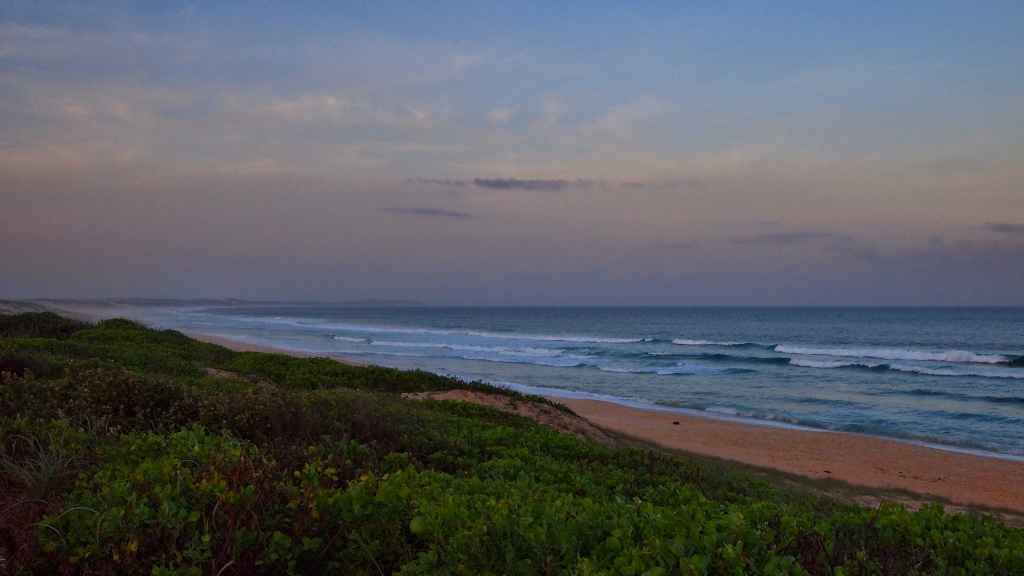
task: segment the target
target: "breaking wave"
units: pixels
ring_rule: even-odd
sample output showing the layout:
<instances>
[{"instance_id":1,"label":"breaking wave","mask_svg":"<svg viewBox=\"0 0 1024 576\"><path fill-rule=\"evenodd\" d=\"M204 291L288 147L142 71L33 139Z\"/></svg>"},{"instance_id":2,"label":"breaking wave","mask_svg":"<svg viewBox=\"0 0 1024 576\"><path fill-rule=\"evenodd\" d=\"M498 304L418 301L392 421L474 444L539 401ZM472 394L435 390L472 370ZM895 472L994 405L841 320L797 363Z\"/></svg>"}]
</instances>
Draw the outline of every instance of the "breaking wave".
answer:
<instances>
[{"instance_id":1,"label":"breaking wave","mask_svg":"<svg viewBox=\"0 0 1024 576\"><path fill-rule=\"evenodd\" d=\"M670 343L680 346L711 346L734 347L740 347L757 346L759 345L749 342L727 341L696 340L690 339L673 339Z\"/></svg>"},{"instance_id":2,"label":"breaking wave","mask_svg":"<svg viewBox=\"0 0 1024 576\"><path fill-rule=\"evenodd\" d=\"M598 369L604 372L615 373L642 374L673 375L729 374L732 374L751 371L741 368L725 367L705 366L693 364L679 364L679 365L668 367L629 367L607 366L598 366Z\"/></svg>"},{"instance_id":3,"label":"breaking wave","mask_svg":"<svg viewBox=\"0 0 1024 576\"><path fill-rule=\"evenodd\" d=\"M827 348L780 345L774 346L774 351L785 354L819 356L870 358L886 360L905 361L920 361L966 363L1003 364L1012 364L1016 363L1017 358L994 354L979 354L962 350L953 350L938 352L918 351L906 349L884 348Z\"/></svg>"}]
</instances>

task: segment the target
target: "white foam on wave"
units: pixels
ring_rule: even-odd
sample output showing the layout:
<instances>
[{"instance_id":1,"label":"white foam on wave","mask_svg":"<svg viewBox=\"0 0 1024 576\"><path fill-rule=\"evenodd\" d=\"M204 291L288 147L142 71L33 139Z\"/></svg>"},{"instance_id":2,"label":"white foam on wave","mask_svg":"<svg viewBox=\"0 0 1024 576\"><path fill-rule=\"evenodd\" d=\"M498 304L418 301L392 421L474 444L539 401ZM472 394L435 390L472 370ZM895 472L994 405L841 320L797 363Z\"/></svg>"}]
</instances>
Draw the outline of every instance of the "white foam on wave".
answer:
<instances>
[{"instance_id":1,"label":"white foam on wave","mask_svg":"<svg viewBox=\"0 0 1024 576\"><path fill-rule=\"evenodd\" d=\"M941 367L935 368L929 367L898 364L888 364L888 368L895 371L942 377L973 377L1019 379L1024 379L1024 372L1018 370L993 368L988 370L972 370L953 367ZM887 365L882 364L863 362L806 360L793 358L788 363L793 366L821 369L832 369L852 367L876 368Z\"/></svg>"},{"instance_id":2,"label":"white foam on wave","mask_svg":"<svg viewBox=\"0 0 1024 576\"><path fill-rule=\"evenodd\" d=\"M598 369L604 372L613 373L634 373L638 374L645 373L652 373L655 371L650 368L631 368L612 366L598 366Z\"/></svg>"},{"instance_id":3,"label":"white foam on wave","mask_svg":"<svg viewBox=\"0 0 1024 576\"><path fill-rule=\"evenodd\" d=\"M620 338L585 336L535 335L525 334L499 334L483 332L466 332L470 335L488 338L499 338L513 340L520 339L534 341L579 343L584 344L589 343L606 344L629 343L637 343L652 340L645 338Z\"/></svg>"},{"instance_id":4,"label":"white foam on wave","mask_svg":"<svg viewBox=\"0 0 1024 576\"><path fill-rule=\"evenodd\" d=\"M657 374L662 375L687 375L710 374L724 374L732 371L732 369L727 368L711 367L691 365L680 365L675 367L662 369L658 370Z\"/></svg>"},{"instance_id":5,"label":"white foam on wave","mask_svg":"<svg viewBox=\"0 0 1024 576\"><path fill-rule=\"evenodd\" d=\"M875 368L881 366L881 364L840 361L826 361L804 360L794 358L789 360L789 364L795 366L811 368L827 369L831 369L858 366L869 368Z\"/></svg>"},{"instance_id":6,"label":"white foam on wave","mask_svg":"<svg viewBox=\"0 0 1024 576\"><path fill-rule=\"evenodd\" d=\"M316 328L325 330L341 332L376 333L391 334L446 335L459 334L460 332L451 330L404 327L396 327L365 324L325 322L315 325Z\"/></svg>"},{"instance_id":7,"label":"white foam on wave","mask_svg":"<svg viewBox=\"0 0 1024 576\"><path fill-rule=\"evenodd\" d=\"M478 356L466 355L461 358L467 360L517 364L525 364L563 368L570 368L591 365L585 359L576 357L554 358L549 359L527 358L508 357Z\"/></svg>"},{"instance_id":8,"label":"white foam on wave","mask_svg":"<svg viewBox=\"0 0 1024 576\"><path fill-rule=\"evenodd\" d=\"M473 330L440 329L428 328L380 326L368 324L326 322L317 324L296 322L293 318L284 323L340 332L354 332L370 334L406 334L452 336L469 336L479 338L509 340L525 340L529 341L608 344L650 342L653 338L633 337L604 337L585 335L557 335L508 333ZM264 319L254 319L258 321L267 321Z\"/></svg>"},{"instance_id":9,"label":"white foam on wave","mask_svg":"<svg viewBox=\"0 0 1024 576\"><path fill-rule=\"evenodd\" d=\"M372 346L417 349L448 350L459 352L464 352L482 354L495 354L501 356L512 356L530 358L570 358L578 360L590 360L592 356L571 354L559 349L528 347L485 346L465 344L439 343L435 342L413 342L370 340L369 342Z\"/></svg>"},{"instance_id":10,"label":"white foam on wave","mask_svg":"<svg viewBox=\"0 0 1024 576\"><path fill-rule=\"evenodd\" d=\"M480 362L494 362L502 364L528 364L538 366L547 366L553 368L572 368L591 365L585 359L575 358L554 358L546 360L541 359L521 358L507 357L509 358L465 355L458 358ZM446 358L430 354L402 353L387 351L377 351L373 349L365 348L363 349L339 349L339 351L331 351L331 354L336 354L345 358L357 358L361 356L377 356L387 358L422 358L439 360Z\"/></svg>"},{"instance_id":11,"label":"white foam on wave","mask_svg":"<svg viewBox=\"0 0 1024 576\"><path fill-rule=\"evenodd\" d=\"M603 401L624 406L653 411L686 415L701 418L757 425L773 428L800 430L817 433L826 432L825 429L801 424L784 416L773 414L766 414L761 417L745 414L736 409L722 406L713 406L709 408L689 408L656 403L648 399L630 396L619 396L608 394L561 388L533 386L509 381L491 380L483 380L487 383L500 387L516 390L525 394L531 394L555 398L566 398Z\"/></svg>"},{"instance_id":12,"label":"white foam on wave","mask_svg":"<svg viewBox=\"0 0 1024 576\"><path fill-rule=\"evenodd\" d=\"M368 342L374 346L406 348L447 349L459 351L482 352L493 352L497 353L513 351L518 349L498 346L486 346L463 344L457 344L442 342L425 342L393 341L372 339ZM520 349L521 351L531 350L533 354L548 355L555 355L559 353L559 350L532 348Z\"/></svg>"},{"instance_id":13,"label":"white foam on wave","mask_svg":"<svg viewBox=\"0 0 1024 576\"><path fill-rule=\"evenodd\" d=\"M694 340L690 339L674 339L671 344L682 346L743 346L749 344L744 342L726 341Z\"/></svg>"},{"instance_id":14,"label":"white foam on wave","mask_svg":"<svg viewBox=\"0 0 1024 576\"><path fill-rule=\"evenodd\" d=\"M632 368L616 366L598 366L598 369L604 372L617 373L652 374L663 375L687 375L710 374L720 374L729 372L733 369L727 368L703 366L690 364L677 364L676 366L670 367L640 367Z\"/></svg>"},{"instance_id":15,"label":"white foam on wave","mask_svg":"<svg viewBox=\"0 0 1024 576\"><path fill-rule=\"evenodd\" d=\"M367 349L357 350L350 350L341 349L329 351L329 354L332 355L336 354L345 357L350 357L354 358L364 355L380 356L384 357L419 358L437 358L433 355L424 353L398 353L390 351L386 352Z\"/></svg>"},{"instance_id":16,"label":"white foam on wave","mask_svg":"<svg viewBox=\"0 0 1024 576\"><path fill-rule=\"evenodd\" d=\"M441 343L419 342L406 342L392 341L373 339L369 339L368 343L373 346L377 346L401 348L415 348L438 349L449 347L450 345Z\"/></svg>"},{"instance_id":17,"label":"white foam on wave","mask_svg":"<svg viewBox=\"0 0 1024 576\"><path fill-rule=\"evenodd\" d=\"M1008 362L1012 359L1002 355L988 355L959 350L954 350L939 352L930 352L905 349L883 348L839 348L809 347L782 345L777 345L774 349L777 353L803 355L845 357L873 358L887 360L920 361L966 363L983 363L992 364Z\"/></svg>"},{"instance_id":18,"label":"white foam on wave","mask_svg":"<svg viewBox=\"0 0 1024 576\"><path fill-rule=\"evenodd\" d=\"M951 367L949 368L932 368L917 366L912 366L896 364L891 364L890 369L903 372L915 373L934 376L967 377L1001 378L1014 379L1024 379L1024 372L1017 370L1001 370L997 369L985 370L964 370Z\"/></svg>"}]
</instances>

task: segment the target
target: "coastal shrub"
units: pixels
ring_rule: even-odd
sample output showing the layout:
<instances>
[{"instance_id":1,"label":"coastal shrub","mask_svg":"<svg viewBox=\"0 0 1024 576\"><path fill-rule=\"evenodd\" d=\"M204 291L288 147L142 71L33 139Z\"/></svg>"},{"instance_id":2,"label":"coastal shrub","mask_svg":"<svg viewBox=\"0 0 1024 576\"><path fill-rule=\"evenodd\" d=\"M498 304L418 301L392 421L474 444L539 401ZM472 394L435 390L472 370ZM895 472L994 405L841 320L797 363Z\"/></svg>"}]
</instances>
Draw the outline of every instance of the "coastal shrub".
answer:
<instances>
[{"instance_id":1,"label":"coastal shrub","mask_svg":"<svg viewBox=\"0 0 1024 576\"><path fill-rule=\"evenodd\" d=\"M198 375L198 366L221 364L229 361L236 354L221 346L196 341L175 330L155 330L135 321L123 319L109 319L75 333L70 339L73 344L82 344L92 351L92 357L113 361L129 369L172 375Z\"/></svg>"},{"instance_id":2,"label":"coastal shrub","mask_svg":"<svg viewBox=\"0 0 1024 576\"><path fill-rule=\"evenodd\" d=\"M90 571L207 573L224 570L223 574L292 573L577 573L909 574L1014 573L1021 567L1020 534L990 522L979 525L931 508L911 514L899 507L862 511L813 525L790 506L764 501L728 504L707 498L694 485L670 481L642 496L604 495L599 474L573 475L564 486L550 480L541 468L559 468L552 458L504 447L517 455L478 473L456 475L407 467L382 474L368 471L348 480L342 468L353 459L368 465L367 452L361 444L310 446L294 466L281 465L253 446L226 434L216 435L198 426L167 435L137 434L122 436L104 451L99 470L81 479L61 510L43 519L39 532L54 565ZM817 562L796 556L814 539L819 555ZM945 544L958 541L965 545L947 551ZM850 537L856 531L867 539Z\"/></svg>"},{"instance_id":3,"label":"coastal shrub","mask_svg":"<svg viewBox=\"0 0 1024 576\"><path fill-rule=\"evenodd\" d=\"M73 336L70 340L60 341L49 339L21 339L0 341L0 348L41 357L49 357L62 366L92 360L92 367L105 366L115 366L139 372L160 374L166 376L198 376L202 374L201 367L212 363L196 357L189 352L151 344L113 343L93 343L77 341Z\"/></svg>"},{"instance_id":4,"label":"coastal shrub","mask_svg":"<svg viewBox=\"0 0 1024 576\"><path fill-rule=\"evenodd\" d=\"M55 421L43 426L35 426L24 420L14 419L0 419L0 556L3 560L0 569L9 568L4 573L18 574L18 566L33 567L42 555L41 542L37 535L38 520L59 506L61 494L73 487L77 474L87 470L95 461L93 454L97 437L64 421Z\"/></svg>"},{"instance_id":5,"label":"coastal shrub","mask_svg":"<svg viewBox=\"0 0 1024 576\"><path fill-rule=\"evenodd\" d=\"M28 373L39 376L51 376L57 374L64 364L49 354L29 351L0 345L0 374L5 372L17 375L24 375Z\"/></svg>"},{"instance_id":6,"label":"coastal shrub","mask_svg":"<svg viewBox=\"0 0 1024 576\"><path fill-rule=\"evenodd\" d=\"M90 347L68 340L59 340L51 338L18 338L5 340L0 339L0 346L10 350L39 355L48 356L58 359L65 363L70 363L74 361L84 361L94 358L96 351Z\"/></svg>"},{"instance_id":7,"label":"coastal shrub","mask_svg":"<svg viewBox=\"0 0 1024 576\"><path fill-rule=\"evenodd\" d=\"M377 366L354 366L341 363L328 358L302 358L280 354L245 352L238 354L223 366L224 369L242 374L265 377L285 388L301 390L326 390L340 388L361 389L395 394L443 391L457 389L483 392L506 396L516 400L534 402L551 406L561 411L568 411L567 407L539 396L526 395L514 390L494 386L477 381L469 382L450 376L443 376L420 370L405 371Z\"/></svg>"},{"instance_id":8,"label":"coastal shrub","mask_svg":"<svg viewBox=\"0 0 1024 576\"><path fill-rule=\"evenodd\" d=\"M154 330L137 321L121 318L114 318L101 321L76 335L76 340L95 343L110 343L115 342L141 344L152 344L166 346L174 348L192 348L197 344L201 344L174 330Z\"/></svg>"},{"instance_id":9,"label":"coastal shrub","mask_svg":"<svg viewBox=\"0 0 1024 576\"><path fill-rule=\"evenodd\" d=\"M79 457L75 445L75 441L69 438L69 431L66 427L58 432L50 431L34 434L12 434L5 431L3 444L0 448L0 478L8 491L8 496L14 494L31 500L46 500L55 494L59 494L77 474L76 461Z\"/></svg>"},{"instance_id":10,"label":"coastal shrub","mask_svg":"<svg viewBox=\"0 0 1024 576\"><path fill-rule=\"evenodd\" d=\"M285 388L307 390L343 388L364 389L394 393L452 389L463 383L456 379L418 370L404 371L376 366L355 366L344 364L328 358L302 358L280 354L246 352L239 354L224 366L227 370L266 377Z\"/></svg>"},{"instance_id":11,"label":"coastal shrub","mask_svg":"<svg viewBox=\"0 0 1024 576\"><path fill-rule=\"evenodd\" d=\"M175 376L198 377L202 374L200 367L213 366L240 374L262 376L285 388L300 390L332 389L342 387L396 393L423 392L462 389L505 395L519 400L543 403L564 411L566 407L538 396L532 396L478 382L469 382L420 370L405 371L377 366L351 366L326 358L300 358L281 354L237 353L217 345L196 341L175 330L155 330L135 321L124 319L108 319L93 325L76 323L77 328L56 341L43 339L56 337L42 331L19 343L19 347L58 354L69 359L82 360L93 359L141 372ZM33 325L32 313L1 317L15 324ZM51 313L43 313L49 319L61 317Z\"/></svg>"},{"instance_id":12,"label":"coastal shrub","mask_svg":"<svg viewBox=\"0 0 1024 576\"><path fill-rule=\"evenodd\" d=\"M358 384L358 378L353 377L360 369L325 358L300 358L279 354L244 352L237 355L224 365L225 370L268 378L283 388L302 390L331 389L339 387L362 388Z\"/></svg>"},{"instance_id":13,"label":"coastal shrub","mask_svg":"<svg viewBox=\"0 0 1024 576\"><path fill-rule=\"evenodd\" d=\"M192 386L204 391L218 392L237 393L250 390L253 386L252 382L233 377L215 376L204 376L192 380L189 384Z\"/></svg>"},{"instance_id":14,"label":"coastal shrub","mask_svg":"<svg viewBox=\"0 0 1024 576\"><path fill-rule=\"evenodd\" d=\"M196 399L187 389L164 378L139 374L121 369L100 368L70 371L58 378L44 379L5 374L0 382L0 414L9 417L24 418L34 422L44 423L54 419L69 418L73 420L103 419L126 430L166 429L181 422L194 421L198 416Z\"/></svg>"},{"instance_id":15,"label":"coastal shrub","mask_svg":"<svg viewBox=\"0 0 1024 576\"><path fill-rule=\"evenodd\" d=\"M400 437L417 438L412 430L421 421L405 402L356 391L339 391L333 394L307 397L300 393L249 386L230 390L203 389L156 376L148 376L114 368L74 370L59 378L46 379L5 374L0 381L0 415L42 423L61 418L79 419L98 418L124 430L145 430L164 431L195 423L217 429L228 428L243 439L259 444L302 442L328 435L379 444L389 450L398 448Z\"/></svg>"},{"instance_id":16,"label":"coastal shrub","mask_svg":"<svg viewBox=\"0 0 1024 576\"><path fill-rule=\"evenodd\" d=\"M43 549L60 569L100 573L218 573L234 558L245 558L265 544L266 536L258 529L260 522L278 519L266 516L266 494L274 488L261 480L269 467L252 447L230 436L211 434L198 425L164 436L149 433L124 435L102 451L102 463L92 475L82 477L74 491L67 496L64 511L41 519L38 536L47 541Z\"/></svg>"},{"instance_id":17,"label":"coastal shrub","mask_svg":"<svg viewBox=\"0 0 1024 576\"><path fill-rule=\"evenodd\" d=\"M0 341L0 348L21 354L23 369L6 371L0 384L0 572L15 574L70 573L169 574L754 574L1024 574L1024 533L986 516L947 514L938 504L910 512L898 505L864 508L807 494L652 450L604 447L544 428L527 419L487 407L448 401L410 401L396 392L467 388L519 397L487 386L423 373L341 365L327 360L232 352L123 320L77 330L65 339L23 336Z\"/></svg>"},{"instance_id":18,"label":"coastal shrub","mask_svg":"<svg viewBox=\"0 0 1024 576\"><path fill-rule=\"evenodd\" d=\"M857 509L823 519L807 537L817 542L805 547L801 565L816 567L823 574L840 566L847 574L1018 574L1024 567L1024 532L999 525L992 517L946 514L940 504L932 503L912 512L896 504L883 504L877 509Z\"/></svg>"},{"instance_id":19,"label":"coastal shrub","mask_svg":"<svg viewBox=\"0 0 1024 576\"><path fill-rule=\"evenodd\" d=\"M6 315L0 314L0 337L9 339L24 338L50 338L60 340L65 340L75 333L88 327L86 323L58 315L52 312L28 312L20 314Z\"/></svg>"}]
</instances>

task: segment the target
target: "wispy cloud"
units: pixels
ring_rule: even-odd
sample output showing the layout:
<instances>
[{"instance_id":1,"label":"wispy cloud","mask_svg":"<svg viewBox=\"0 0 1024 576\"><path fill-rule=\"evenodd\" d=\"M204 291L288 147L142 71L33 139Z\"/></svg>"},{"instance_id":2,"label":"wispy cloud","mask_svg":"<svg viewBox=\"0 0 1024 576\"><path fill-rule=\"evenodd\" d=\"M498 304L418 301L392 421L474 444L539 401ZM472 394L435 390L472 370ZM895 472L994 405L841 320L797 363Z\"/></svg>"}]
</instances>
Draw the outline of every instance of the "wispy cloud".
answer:
<instances>
[{"instance_id":1,"label":"wispy cloud","mask_svg":"<svg viewBox=\"0 0 1024 576\"><path fill-rule=\"evenodd\" d=\"M393 207L383 207L378 209L383 212L392 213L431 217L439 217L457 219L470 219L475 217L473 215L465 212L429 207L403 208Z\"/></svg>"},{"instance_id":2,"label":"wispy cloud","mask_svg":"<svg viewBox=\"0 0 1024 576\"><path fill-rule=\"evenodd\" d=\"M695 190L704 187L705 183L699 179L655 181L621 181L585 178L570 179L530 179L508 178L477 178L471 179L421 178L404 178L403 183L408 186L426 186L456 188L471 186L494 190L513 190L558 192L573 188L579 189L596 188L616 188L626 191L646 189L664 189Z\"/></svg>"},{"instance_id":3,"label":"wispy cloud","mask_svg":"<svg viewBox=\"0 0 1024 576\"><path fill-rule=\"evenodd\" d=\"M995 232L1013 234L1024 234L1024 224L1018 224L1002 222L998 222L994 223L990 222L991 223L986 223L985 228Z\"/></svg>"},{"instance_id":4,"label":"wispy cloud","mask_svg":"<svg viewBox=\"0 0 1024 576\"><path fill-rule=\"evenodd\" d=\"M447 187L463 187L471 185L480 188L494 190L511 190L560 192L570 187L585 188L593 186L606 185L603 181L583 179L572 180L552 179L486 178L475 178L471 180L424 178L408 178L403 181L408 185L417 185Z\"/></svg>"},{"instance_id":5,"label":"wispy cloud","mask_svg":"<svg viewBox=\"0 0 1024 576\"><path fill-rule=\"evenodd\" d=\"M860 240L852 236L834 236L832 240L824 244L821 249L826 252L830 252L843 257L849 257L866 260L874 260L882 257L882 252L877 245Z\"/></svg>"},{"instance_id":6,"label":"wispy cloud","mask_svg":"<svg viewBox=\"0 0 1024 576\"><path fill-rule=\"evenodd\" d=\"M546 191L557 192L561 191L569 185L569 182L565 180L542 180L538 179L524 180L513 178L504 179L500 178L495 179L475 178L471 181L475 186L483 188L492 189L536 191Z\"/></svg>"},{"instance_id":7,"label":"wispy cloud","mask_svg":"<svg viewBox=\"0 0 1024 576\"><path fill-rule=\"evenodd\" d=\"M234 99L241 112L249 114L250 118L262 118L271 117L298 123L324 123L342 126L357 124L362 125L404 129L417 129L435 127L443 119L444 111L437 113L417 104L402 102L375 102L363 97L354 98L332 93L304 94L275 99L269 102L254 102L239 98Z\"/></svg>"},{"instance_id":8,"label":"wispy cloud","mask_svg":"<svg viewBox=\"0 0 1024 576\"><path fill-rule=\"evenodd\" d=\"M310 121L328 121L338 124L352 122L370 115L370 111L367 106L359 104L331 95L304 95L291 99L277 99L264 110L269 113L289 120Z\"/></svg>"},{"instance_id":9,"label":"wispy cloud","mask_svg":"<svg viewBox=\"0 0 1024 576\"><path fill-rule=\"evenodd\" d=\"M451 74L458 74L467 70L484 62L485 58L479 54L469 54L457 53L451 55L447 61L446 70Z\"/></svg>"},{"instance_id":10,"label":"wispy cloud","mask_svg":"<svg viewBox=\"0 0 1024 576\"><path fill-rule=\"evenodd\" d=\"M687 240L683 241L678 241L658 242L649 247L656 250L673 251L680 251L689 250L698 247L700 243L694 240Z\"/></svg>"},{"instance_id":11,"label":"wispy cloud","mask_svg":"<svg viewBox=\"0 0 1024 576\"><path fill-rule=\"evenodd\" d=\"M747 237L735 237L728 239L729 243L741 245L803 245L812 242L825 239L836 238L835 234L830 232L814 231L801 231L799 232L786 232L768 233Z\"/></svg>"},{"instance_id":12,"label":"wispy cloud","mask_svg":"<svg viewBox=\"0 0 1024 576\"><path fill-rule=\"evenodd\" d=\"M922 243L895 256L910 261L924 261L928 260L946 263L953 262L990 261L1004 261L1009 266L1013 266L1015 261L1019 262L1024 256L1024 246L1016 246L998 243L990 240L986 241L981 241L961 239L952 239L948 241L944 236L933 236L928 238Z\"/></svg>"},{"instance_id":13,"label":"wispy cloud","mask_svg":"<svg viewBox=\"0 0 1024 576\"><path fill-rule=\"evenodd\" d=\"M490 121L497 124L504 124L509 122L513 117L515 113L515 109L510 107L505 107L501 108L497 108L490 111L487 116Z\"/></svg>"},{"instance_id":14,"label":"wispy cloud","mask_svg":"<svg viewBox=\"0 0 1024 576\"><path fill-rule=\"evenodd\" d=\"M699 189L705 186L704 181L697 179L689 179L685 180L657 181L629 181L621 182L617 185L623 189L663 188L664 189L671 188L687 190L694 190Z\"/></svg>"},{"instance_id":15,"label":"wispy cloud","mask_svg":"<svg viewBox=\"0 0 1024 576\"><path fill-rule=\"evenodd\" d=\"M413 185L417 184L422 185L428 185L448 187L462 187L467 185L467 181L463 180L444 179L422 178L407 178L404 182L409 185Z\"/></svg>"}]
</instances>

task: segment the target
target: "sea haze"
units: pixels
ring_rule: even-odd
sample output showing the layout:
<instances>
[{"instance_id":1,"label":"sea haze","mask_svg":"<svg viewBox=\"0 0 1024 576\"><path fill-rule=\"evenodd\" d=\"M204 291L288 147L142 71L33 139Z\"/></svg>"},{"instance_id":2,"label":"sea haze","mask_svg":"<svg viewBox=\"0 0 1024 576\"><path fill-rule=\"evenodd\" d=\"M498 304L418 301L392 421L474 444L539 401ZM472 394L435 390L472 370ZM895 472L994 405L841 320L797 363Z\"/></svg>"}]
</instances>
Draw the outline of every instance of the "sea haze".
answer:
<instances>
[{"instance_id":1,"label":"sea haze","mask_svg":"<svg viewBox=\"0 0 1024 576\"><path fill-rule=\"evenodd\" d=\"M416 368L556 396L591 397L628 404L747 420L769 425L845 431L1024 458L1024 308L530 308L366 307L307 305L135 307L123 312L157 326L327 356L337 356L391 367Z\"/></svg>"}]
</instances>

